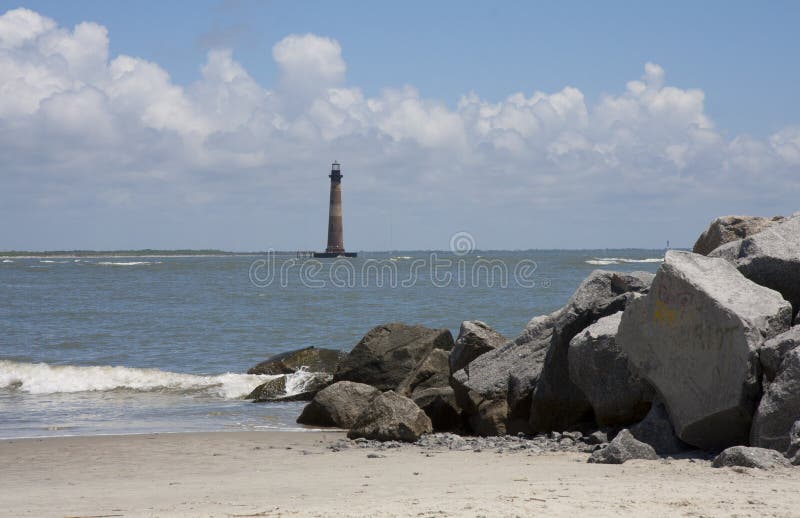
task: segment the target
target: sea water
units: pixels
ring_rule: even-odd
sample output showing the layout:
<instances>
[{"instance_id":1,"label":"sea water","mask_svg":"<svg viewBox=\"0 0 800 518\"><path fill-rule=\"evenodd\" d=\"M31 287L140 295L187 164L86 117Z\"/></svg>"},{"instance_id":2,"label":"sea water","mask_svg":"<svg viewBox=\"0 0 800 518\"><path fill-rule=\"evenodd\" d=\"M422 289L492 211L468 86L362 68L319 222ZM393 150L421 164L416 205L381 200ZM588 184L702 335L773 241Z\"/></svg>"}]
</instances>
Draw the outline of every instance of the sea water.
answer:
<instances>
[{"instance_id":1,"label":"sea water","mask_svg":"<svg viewBox=\"0 0 800 518\"><path fill-rule=\"evenodd\" d=\"M450 252L410 252L362 253L355 259L317 260L285 255L198 257L0 258L0 438L125 433L236 430L302 430L295 422L303 403L253 403L242 398L270 377L247 375L247 369L273 354L308 346L350 350L369 329L380 323L401 322L450 329L456 336L461 320L482 320L508 337L515 337L532 317L552 311L565 303L578 284L594 269L656 271L663 257L664 250L543 250L503 252L462 251ZM305 373L295 374L289 385L301 390Z\"/></svg>"}]
</instances>

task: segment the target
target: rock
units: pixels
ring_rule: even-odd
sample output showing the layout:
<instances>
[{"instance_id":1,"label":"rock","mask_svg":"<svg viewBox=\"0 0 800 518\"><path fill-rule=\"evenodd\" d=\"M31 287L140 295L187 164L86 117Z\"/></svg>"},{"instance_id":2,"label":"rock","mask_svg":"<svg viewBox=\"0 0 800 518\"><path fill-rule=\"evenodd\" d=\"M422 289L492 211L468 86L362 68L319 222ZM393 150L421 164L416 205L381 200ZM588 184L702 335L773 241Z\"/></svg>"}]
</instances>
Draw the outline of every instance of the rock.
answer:
<instances>
[{"instance_id":1,"label":"rock","mask_svg":"<svg viewBox=\"0 0 800 518\"><path fill-rule=\"evenodd\" d=\"M335 426L341 428L349 428L354 425L358 417L364 410L372 399L378 395L380 391L368 385L346 381L335 383L317 393L309 404L305 406L297 421L301 424L316 426Z\"/></svg>"},{"instance_id":2,"label":"rock","mask_svg":"<svg viewBox=\"0 0 800 518\"><path fill-rule=\"evenodd\" d=\"M536 318L528 324L528 330L535 326L540 330L538 337L510 342L473 360L465 368L453 373L451 383L458 403L467 417L469 425L473 432L483 436L504 435L528 430L528 418L532 392L538 379L551 336L552 324L549 316Z\"/></svg>"},{"instance_id":3,"label":"rock","mask_svg":"<svg viewBox=\"0 0 800 518\"><path fill-rule=\"evenodd\" d=\"M256 403L267 402L310 401L317 392L331 384L332 376L326 373L313 373L300 372L288 375L281 375L266 382L254 389L245 399L253 399Z\"/></svg>"},{"instance_id":4,"label":"rock","mask_svg":"<svg viewBox=\"0 0 800 518\"><path fill-rule=\"evenodd\" d=\"M713 460L712 466L716 468L737 466L750 468L769 469L784 467L791 467L791 462L778 452L770 449L742 446L734 446L726 449Z\"/></svg>"},{"instance_id":5,"label":"rock","mask_svg":"<svg viewBox=\"0 0 800 518\"><path fill-rule=\"evenodd\" d=\"M463 425L461 410L456 401L453 389L450 387L437 387L433 388L427 388L415 391L411 397L415 404L425 412L431 420L434 431L443 432L458 431L462 429Z\"/></svg>"},{"instance_id":6,"label":"rock","mask_svg":"<svg viewBox=\"0 0 800 518\"><path fill-rule=\"evenodd\" d=\"M744 238L760 232L785 219L781 216L770 218L750 216L725 216L714 219L695 243L692 252L706 256L721 245Z\"/></svg>"},{"instance_id":7,"label":"rock","mask_svg":"<svg viewBox=\"0 0 800 518\"><path fill-rule=\"evenodd\" d=\"M654 394L653 388L645 381L631 373L627 357L615 343L617 331L622 315L621 311L612 315L602 318L579 333L569 342L568 359L569 375L573 383L578 386L588 399L592 407L597 424L601 426L626 425L640 421L649 411Z\"/></svg>"},{"instance_id":8,"label":"rock","mask_svg":"<svg viewBox=\"0 0 800 518\"><path fill-rule=\"evenodd\" d=\"M766 388L754 417L750 439L750 444L754 446L773 449L783 452L789 448L790 442L790 433L794 424L800 417L800 349L795 348L786 354L774 379Z\"/></svg>"},{"instance_id":9,"label":"rock","mask_svg":"<svg viewBox=\"0 0 800 518\"><path fill-rule=\"evenodd\" d=\"M668 455L682 452L687 450L688 446L679 439L675 434L666 409L661 401L654 401L649 412L644 419L630 428L630 432L636 439L652 446L657 453L661 455Z\"/></svg>"},{"instance_id":10,"label":"rock","mask_svg":"<svg viewBox=\"0 0 800 518\"><path fill-rule=\"evenodd\" d=\"M789 330L765 342L759 352L759 359L766 379L769 383L774 379L786 354L800 345L800 325L796 325Z\"/></svg>"},{"instance_id":11,"label":"rock","mask_svg":"<svg viewBox=\"0 0 800 518\"><path fill-rule=\"evenodd\" d=\"M792 460L792 464L796 465L800 465L800 419L794 423L790 432L789 441L789 446L786 452L786 456Z\"/></svg>"},{"instance_id":12,"label":"rock","mask_svg":"<svg viewBox=\"0 0 800 518\"><path fill-rule=\"evenodd\" d=\"M670 250L656 275L650 294L631 302L623 315L617 335L617 345L626 353L633 368L655 388L663 399L678 437L685 442L703 449L714 449L747 442L752 418L760 392L759 366L757 352L763 341L788 329L791 318L791 307L778 293L749 281L725 260L686 252Z\"/></svg>"},{"instance_id":13,"label":"rock","mask_svg":"<svg viewBox=\"0 0 800 518\"><path fill-rule=\"evenodd\" d=\"M334 381L350 381L367 384L382 390L398 390L421 361L425 359L433 349L452 350L453 340L450 331L445 329L432 329L417 325L411 326L399 323L392 323L375 327L368 332L340 364L334 376Z\"/></svg>"},{"instance_id":14,"label":"rock","mask_svg":"<svg viewBox=\"0 0 800 518\"><path fill-rule=\"evenodd\" d=\"M561 430L594 424L591 406L584 392L570 380L568 361L569 343L575 335L601 318L623 310L636 294L647 293L654 276L647 272L634 272L626 273L595 270L581 283L566 305L553 317L554 325L550 347L547 351L539 378L534 389L529 421L532 429L536 431Z\"/></svg>"},{"instance_id":15,"label":"rock","mask_svg":"<svg viewBox=\"0 0 800 518\"><path fill-rule=\"evenodd\" d=\"M420 362L401 384L397 388L397 392L403 395L410 396L414 391L430 388L445 387L449 388L449 352L441 349L433 349L424 360Z\"/></svg>"},{"instance_id":16,"label":"rock","mask_svg":"<svg viewBox=\"0 0 800 518\"><path fill-rule=\"evenodd\" d=\"M266 401L280 397L285 395L286 383L286 378L284 374L275 378L269 380L255 388L245 399L251 399L261 401Z\"/></svg>"},{"instance_id":17,"label":"rock","mask_svg":"<svg viewBox=\"0 0 800 518\"><path fill-rule=\"evenodd\" d=\"M739 271L752 281L780 292L786 300L790 301L796 314L800 308L800 214L796 214L784 221L773 225L761 232L733 243L723 250L711 252L712 257L718 255L730 260L732 258Z\"/></svg>"},{"instance_id":18,"label":"rock","mask_svg":"<svg viewBox=\"0 0 800 518\"><path fill-rule=\"evenodd\" d=\"M598 319L623 309L633 292L645 292L654 275L646 272L618 273L598 270L592 273L578 288L566 306L550 314L533 318L520 336L500 347L478 357L462 369L453 374L451 382L459 404L467 416L472 430L481 435L500 435L527 432L532 429L544 431L569 429L579 422L591 419L591 407L579 388L569 381L567 358L569 340L578 332ZM549 373L544 382L539 378L546 363L549 367ZM531 405L534 395L540 385L538 404Z\"/></svg>"},{"instance_id":19,"label":"rock","mask_svg":"<svg viewBox=\"0 0 800 518\"><path fill-rule=\"evenodd\" d=\"M399 441L414 442L423 434L432 432L432 423L428 416L410 399L400 395L393 391L388 391L372 398L348 433L348 439L364 438L369 440L390 441L395 440Z\"/></svg>"},{"instance_id":20,"label":"rock","mask_svg":"<svg viewBox=\"0 0 800 518\"><path fill-rule=\"evenodd\" d=\"M453 373L464 368L468 364L476 358L505 344L508 340L503 336L495 331L485 323L478 321L463 321L461 325L458 337L452 350L449 357L450 369Z\"/></svg>"},{"instance_id":21,"label":"rock","mask_svg":"<svg viewBox=\"0 0 800 518\"><path fill-rule=\"evenodd\" d=\"M339 364L348 354L343 351L321 348L311 346L301 349L278 354L271 357L248 370L247 374L258 374L273 375L294 373L303 368L311 372L321 372L333 374Z\"/></svg>"},{"instance_id":22,"label":"rock","mask_svg":"<svg viewBox=\"0 0 800 518\"><path fill-rule=\"evenodd\" d=\"M639 441L633 437L629 430L623 428L617 435L607 446L594 452L588 460L591 463L614 464L622 464L627 461L635 459L656 460L659 458L654 449L649 445Z\"/></svg>"},{"instance_id":23,"label":"rock","mask_svg":"<svg viewBox=\"0 0 800 518\"><path fill-rule=\"evenodd\" d=\"M597 430L586 436L583 439L585 443L591 445L595 445L604 444L608 442L608 437L605 431Z\"/></svg>"}]
</instances>

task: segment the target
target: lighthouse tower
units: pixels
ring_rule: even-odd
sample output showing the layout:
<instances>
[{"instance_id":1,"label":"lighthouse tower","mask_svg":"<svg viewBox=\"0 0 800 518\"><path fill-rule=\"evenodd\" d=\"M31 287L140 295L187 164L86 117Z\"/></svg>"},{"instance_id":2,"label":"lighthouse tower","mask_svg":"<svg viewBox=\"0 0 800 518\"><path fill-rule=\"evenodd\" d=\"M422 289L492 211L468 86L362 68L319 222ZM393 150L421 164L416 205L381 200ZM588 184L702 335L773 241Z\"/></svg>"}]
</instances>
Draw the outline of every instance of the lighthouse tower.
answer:
<instances>
[{"instance_id":1,"label":"lighthouse tower","mask_svg":"<svg viewBox=\"0 0 800 518\"><path fill-rule=\"evenodd\" d=\"M339 162L334 162L331 167L330 177L330 196L327 246L324 253L315 253L314 257L322 258L345 257L357 257L355 252L346 253L343 242L342 204L341 191L341 180L342 176Z\"/></svg>"}]
</instances>

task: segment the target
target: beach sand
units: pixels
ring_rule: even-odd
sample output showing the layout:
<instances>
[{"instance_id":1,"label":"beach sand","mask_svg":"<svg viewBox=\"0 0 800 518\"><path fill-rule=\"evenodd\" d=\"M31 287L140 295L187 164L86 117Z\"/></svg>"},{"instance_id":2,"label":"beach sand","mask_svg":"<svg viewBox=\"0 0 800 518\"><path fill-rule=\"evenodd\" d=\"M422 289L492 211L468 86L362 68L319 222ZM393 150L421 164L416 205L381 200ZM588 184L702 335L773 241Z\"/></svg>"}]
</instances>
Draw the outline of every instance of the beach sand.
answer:
<instances>
[{"instance_id":1,"label":"beach sand","mask_svg":"<svg viewBox=\"0 0 800 518\"><path fill-rule=\"evenodd\" d=\"M632 461L620 466L586 464L587 454L541 454L458 451L429 451L412 445L383 451L356 448L333 451L327 447L345 434L334 432L238 432L0 440L0 516L64 517L197 516L243 517L252 516L592 516L798 516L800 512L800 468L763 471L748 469L713 469L706 460ZM368 454L385 455L368 459Z\"/></svg>"}]
</instances>

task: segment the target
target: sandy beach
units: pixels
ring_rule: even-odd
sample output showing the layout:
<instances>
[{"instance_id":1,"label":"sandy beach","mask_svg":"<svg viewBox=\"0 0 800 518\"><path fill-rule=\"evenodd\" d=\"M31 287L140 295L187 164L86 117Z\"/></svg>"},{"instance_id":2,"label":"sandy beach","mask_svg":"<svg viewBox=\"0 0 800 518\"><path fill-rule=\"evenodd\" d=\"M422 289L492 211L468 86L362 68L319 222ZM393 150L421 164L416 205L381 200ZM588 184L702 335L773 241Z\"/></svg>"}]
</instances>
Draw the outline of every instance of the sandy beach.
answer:
<instances>
[{"instance_id":1,"label":"sandy beach","mask_svg":"<svg viewBox=\"0 0 800 518\"><path fill-rule=\"evenodd\" d=\"M354 448L334 451L328 446L344 437L342 431L298 433L241 432L0 440L0 516L65 517L197 516L243 517L266 516L572 516L581 512L596 516L640 515L661 516L796 516L800 507L800 481L795 470L712 469L706 460L632 461L620 466L587 464L585 454L541 454L456 451L428 451L413 445L384 451Z\"/></svg>"}]
</instances>

